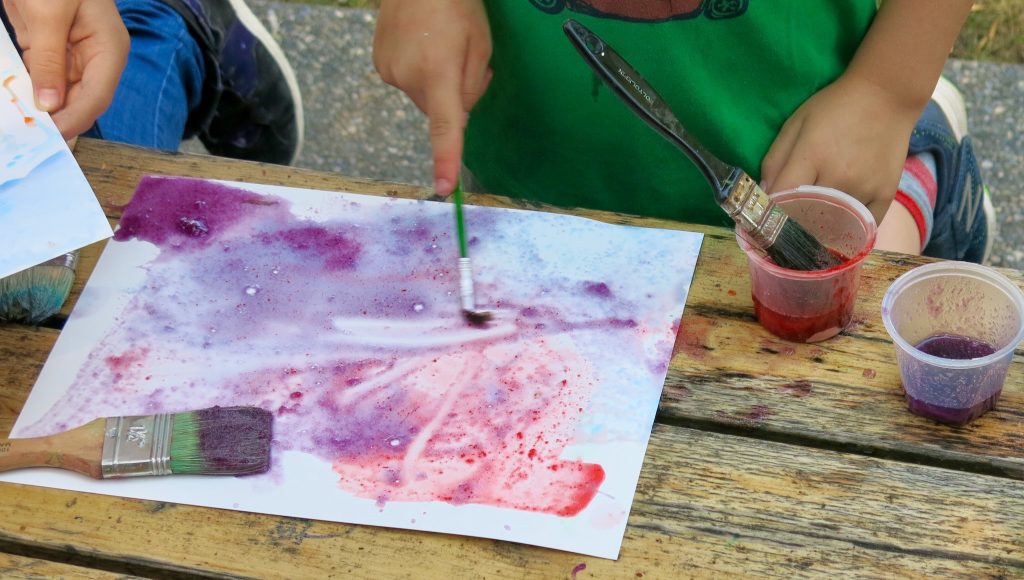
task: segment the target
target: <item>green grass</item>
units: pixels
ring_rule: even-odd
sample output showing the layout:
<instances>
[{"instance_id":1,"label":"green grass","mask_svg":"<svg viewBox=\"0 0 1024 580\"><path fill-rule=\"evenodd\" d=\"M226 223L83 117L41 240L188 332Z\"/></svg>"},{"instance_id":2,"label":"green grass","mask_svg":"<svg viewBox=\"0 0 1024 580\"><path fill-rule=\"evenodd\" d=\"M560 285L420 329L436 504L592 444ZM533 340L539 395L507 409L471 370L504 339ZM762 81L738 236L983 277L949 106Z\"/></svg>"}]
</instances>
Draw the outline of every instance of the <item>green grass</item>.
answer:
<instances>
[{"instance_id":1,"label":"green grass","mask_svg":"<svg viewBox=\"0 0 1024 580\"><path fill-rule=\"evenodd\" d=\"M1024 63L1024 0L979 0L975 5L973 10L961 32L952 54L956 58L1017 63Z\"/></svg>"},{"instance_id":2,"label":"green grass","mask_svg":"<svg viewBox=\"0 0 1024 580\"><path fill-rule=\"evenodd\" d=\"M955 58L971 60L982 60L1013 63L1024 63L1024 0L978 0L975 5L963 29L951 55ZM285 0L285 1L353 8L378 9L381 0Z\"/></svg>"}]
</instances>

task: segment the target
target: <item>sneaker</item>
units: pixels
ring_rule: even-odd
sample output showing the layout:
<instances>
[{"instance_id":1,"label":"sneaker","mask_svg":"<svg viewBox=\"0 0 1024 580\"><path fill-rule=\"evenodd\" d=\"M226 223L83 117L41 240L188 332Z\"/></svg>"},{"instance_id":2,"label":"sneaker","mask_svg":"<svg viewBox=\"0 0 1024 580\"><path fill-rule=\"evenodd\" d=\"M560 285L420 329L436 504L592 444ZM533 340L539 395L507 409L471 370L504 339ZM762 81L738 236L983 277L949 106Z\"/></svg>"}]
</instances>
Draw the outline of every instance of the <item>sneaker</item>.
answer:
<instances>
[{"instance_id":1,"label":"sneaker","mask_svg":"<svg viewBox=\"0 0 1024 580\"><path fill-rule=\"evenodd\" d=\"M926 151L933 154L936 162L938 188L934 213L934 226L931 238L922 253L927 256L980 263L988 261L996 229L995 213L987 190L982 181L971 138L967 133L967 117L965 105L960 91L945 78L941 78L932 97L914 128L910 141L909 154L914 155Z\"/></svg>"},{"instance_id":2,"label":"sneaker","mask_svg":"<svg viewBox=\"0 0 1024 580\"><path fill-rule=\"evenodd\" d=\"M164 0L183 16L203 51L207 66L207 92L204 96L204 104L194 116L192 128L211 155L281 164L292 164L301 150L304 133L303 110L301 96L294 72L279 45L243 0Z\"/></svg>"}]
</instances>

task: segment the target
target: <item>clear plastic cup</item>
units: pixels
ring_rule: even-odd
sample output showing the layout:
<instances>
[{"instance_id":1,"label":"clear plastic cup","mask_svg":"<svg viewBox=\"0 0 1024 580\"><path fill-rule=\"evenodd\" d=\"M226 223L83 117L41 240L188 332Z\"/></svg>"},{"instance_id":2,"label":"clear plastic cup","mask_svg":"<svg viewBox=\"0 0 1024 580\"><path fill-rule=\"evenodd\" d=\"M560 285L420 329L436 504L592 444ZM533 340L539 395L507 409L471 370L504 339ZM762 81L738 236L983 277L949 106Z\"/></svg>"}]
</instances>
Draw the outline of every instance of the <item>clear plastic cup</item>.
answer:
<instances>
[{"instance_id":1,"label":"clear plastic cup","mask_svg":"<svg viewBox=\"0 0 1024 580\"><path fill-rule=\"evenodd\" d=\"M846 328L852 320L854 305L858 290L861 265L874 246L877 230L873 217L864 205L851 196L833 189L815 186L802 186L796 189L775 193L771 197L793 219L831 250L841 255L845 261L839 267L815 271L797 271L778 266L745 239L742 232L737 231L737 241L748 257L752 293L757 319L763 327L781 338L796 342L817 342L834 336Z\"/></svg>"},{"instance_id":2,"label":"clear plastic cup","mask_svg":"<svg viewBox=\"0 0 1024 580\"><path fill-rule=\"evenodd\" d=\"M882 320L895 345L904 390L909 409L913 413L945 423L957 425L966 424L995 406L1002 389L1015 348L1024 338L1024 295L1014 283L993 269L967 262L944 261L921 266L904 273L889 287L882 300Z\"/></svg>"}]
</instances>

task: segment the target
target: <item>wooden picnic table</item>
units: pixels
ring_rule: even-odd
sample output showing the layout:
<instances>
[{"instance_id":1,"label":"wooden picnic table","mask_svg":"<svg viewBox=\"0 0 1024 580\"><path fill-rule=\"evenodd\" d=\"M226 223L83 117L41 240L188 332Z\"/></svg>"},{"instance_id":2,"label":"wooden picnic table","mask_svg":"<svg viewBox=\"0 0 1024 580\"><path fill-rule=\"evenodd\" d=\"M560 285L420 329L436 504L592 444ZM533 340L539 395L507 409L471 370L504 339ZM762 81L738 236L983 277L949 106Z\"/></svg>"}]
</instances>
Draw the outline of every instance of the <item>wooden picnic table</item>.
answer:
<instances>
[{"instance_id":1,"label":"wooden picnic table","mask_svg":"<svg viewBox=\"0 0 1024 580\"><path fill-rule=\"evenodd\" d=\"M1024 359L1017 349L998 408L966 427L947 427L906 412L892 345L880 319L881 295L898 275L929 260L875 251L864 266L854 325L839 336L818 344L795 344L778 339L761 328L754 318L745 259L729 230L596 212L545 208L617 223L694 230L706 233L619 559L613 561L501 541L220 510L0 483L0 576L157 576L447 578L480 577L558 578L657 578L749 576L1024 577ZM171 154L83 139L75 154L113 224L144 174L192 176L401 197L427 197L423 188L351 178L334 174L195 155ZM0 435L8 433L61 330L0 323ZM103 246L101 242L83 250L81 272L64 314L70 311ZM510 207L527 205L494 196L470 195L469 203ZM1024 282L1021 272L1002 270L1018 284Z\"/></svg>"}]
</instances>

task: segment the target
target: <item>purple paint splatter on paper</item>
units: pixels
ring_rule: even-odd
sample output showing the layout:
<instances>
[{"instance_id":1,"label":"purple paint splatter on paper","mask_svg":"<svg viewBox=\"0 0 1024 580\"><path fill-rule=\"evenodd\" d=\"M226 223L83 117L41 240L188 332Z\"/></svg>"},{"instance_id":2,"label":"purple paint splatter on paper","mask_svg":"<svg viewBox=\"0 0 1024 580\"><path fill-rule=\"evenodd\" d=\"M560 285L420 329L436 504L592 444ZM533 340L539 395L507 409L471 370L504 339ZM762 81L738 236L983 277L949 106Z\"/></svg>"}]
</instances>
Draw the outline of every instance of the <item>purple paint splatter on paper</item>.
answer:
<instances>
[{"instance_id":1,"label":"purple paint splatter on paper","mask_svg":"<svg viewBox=\"0 0 1024 580\"><path fill-rule=\"evenodd\" d=\"M478 302L499 315L485 330L467 326L460 313L452 217L446 205L354 196L333 198L329 217L287 198L200 180L147 177L126 209L112 246L151 243L159 253L143 265L144 280L93 350L66 394L30 432L42 433L65 429L97 416L188 410L219 405L257 405L274 413L275 450L301 451L331 462L344 490L375 501L437 501L491 505L568 516L578 514L594 497L606 476L603 465L563 457L569 445L647 439L674 339L689 277L654 292L662 269L651 267L697 251L644 242L649 254L630 258L645 276L605 265L608 255L584 255L571 265L556 245L584 235L545 213L526 217L506 210L471 209ZM580 219L580 228L611 227Z\"/></svg>"}]
</instances>

